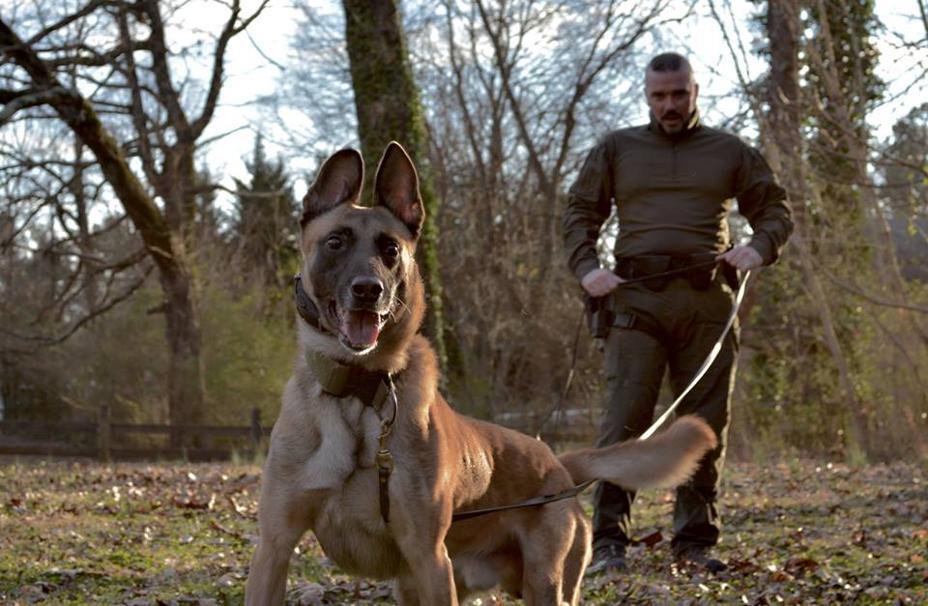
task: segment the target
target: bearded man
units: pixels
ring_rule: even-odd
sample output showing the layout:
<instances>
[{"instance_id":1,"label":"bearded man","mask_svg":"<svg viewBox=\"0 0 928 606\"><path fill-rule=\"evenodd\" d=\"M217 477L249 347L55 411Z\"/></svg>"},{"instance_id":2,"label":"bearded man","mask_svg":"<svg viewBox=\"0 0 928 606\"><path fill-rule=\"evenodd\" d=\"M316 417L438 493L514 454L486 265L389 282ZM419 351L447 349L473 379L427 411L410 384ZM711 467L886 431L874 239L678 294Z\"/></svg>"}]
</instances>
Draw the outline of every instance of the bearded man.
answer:
<instances>
[{"instance_id":1,"label":"bearded man","mask_svg":"<svg viewBox=\"0 0 928 606\"><path fill-rule=\"evenodd\" d=\"M598 447L637 437L650 426L665 369L675 395L684 391L721 334L732 307L738 270L749 270L775 262L793 228L786 197L762 155L735 135L702 125L697 107L699 87L688 59L676 53L662 53L648 63L645 75L645 97L650 110L650 124L611 131L591 150L571 190L562 225L569 265L588 296L601 299L610 320L605 338L606 402ZM706 420L718 436L718 447L706 455L692 480L677 490L674 512L672 547L677 560L719 573L726 565L711 554L721 532L717 501L738 349L738 326L724 338L718 359L680 405L679 414L697 414ZM587 574L625 569L625 552L630 539L630 513L635 494L603 482L594 495L594 561ZM595 244L614 203L620 226L614 249L616 263L614 272L601 267ZM731 246L727 219L734 200L754 231L749 243ZM624 280L649 276L656 277L619 288ZM693 268L669 277L657 275L689 267Z\"/></svg>"}]
</instances>

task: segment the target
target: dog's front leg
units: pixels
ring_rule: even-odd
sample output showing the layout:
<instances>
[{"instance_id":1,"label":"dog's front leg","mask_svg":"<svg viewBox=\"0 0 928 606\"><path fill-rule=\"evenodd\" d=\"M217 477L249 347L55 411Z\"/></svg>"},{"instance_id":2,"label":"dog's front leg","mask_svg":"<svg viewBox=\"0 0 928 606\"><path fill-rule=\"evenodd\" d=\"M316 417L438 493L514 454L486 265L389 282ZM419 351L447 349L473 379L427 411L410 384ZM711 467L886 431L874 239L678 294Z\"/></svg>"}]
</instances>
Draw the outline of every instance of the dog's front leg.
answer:
<instances>
[{"instance_id":1,"label":"dog's front leg","mask_svg":"<svg viewBox=\"0 0 928 606\"><path fill-rule=\"evenodd\" d=\"M437 549L420 543L411 549L422 550L414 557L400 545L411 571L398 578L395 590L395 596L400 606L457 606L458 602L454 585L452 564L443 543L438 544ZM413 596L418 596L418 600L413 600Z\"/></svg>"},{"instance_id":2,"label":"dog's front leg","mask_svg":"<svg viewBox=\"0 0 928 606\"><path fill-rule=\"evenodd\" d=\"M394 597L398 606L420 606L418 590L415 577L411 573L407 572L397 578L394 585Z\"/></svg>"},{"instance_id":3,"label":"dog's front leg","mask_svg":"<svg viewBox=\"0 0 928 606\"><path fill-rule=\"evenodd\" d=\"M407 507L397 513L391 523L397 543L408 565L408 572L397 579L396 596L398 603L404 606L408 604L418 604L422 606L458 606L458 601L455 589L452 564L444 543L444 539L451 522L450 504L447 508L424 504ZM410 600L413 585L418 599L417 603Z\"/></svg>"},{"instance_id":4,"label":"dog's front leg","mask_svg":"<svg viewBox=\"0 0 928 606\"><path fill-rule=\"evenodd\" d=\"M309 500L292 493L292 487L284 482L276 481L266 472L264 476L259 507L259 543L251 562L246 587L246 606L262 606L283 605L285 596L287 575L290 558L295 546L309 525Z\"/></svg>"}]
</instances>

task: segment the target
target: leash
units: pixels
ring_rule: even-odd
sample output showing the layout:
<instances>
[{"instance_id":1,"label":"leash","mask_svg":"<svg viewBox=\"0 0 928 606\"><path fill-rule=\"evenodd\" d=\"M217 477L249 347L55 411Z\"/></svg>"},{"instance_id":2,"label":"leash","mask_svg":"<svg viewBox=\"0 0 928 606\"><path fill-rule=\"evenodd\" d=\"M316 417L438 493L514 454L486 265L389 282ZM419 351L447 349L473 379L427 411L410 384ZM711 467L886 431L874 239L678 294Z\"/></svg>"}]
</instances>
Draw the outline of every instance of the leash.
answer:
<instances>
[{"instance_id":1,"label":"leash","mask_svg":"<svg viewBox=\"0 0 928 606\"><path fill-rule=\"evenodd\" d=\"M581 314L578 320L573 342L571 363L565 385L556 403L546 414L538 425L536 431L534 432L536 439L541 439L541 432L554 413L559 412L569 392L574 377L579 348L579 340L584 322L584 314ZM561 414L555 417L554 428L552 432L556 436Z\"/></svg>"},{"instance_id":2,"label":"leash","mask_svg":"<svg viewBox=\"0 0 928 606\"><path fill-rule=\"evenodd\" d=\"M736 297L722 333L713 345L708 355L692 380L668 408L638 439L645 440L651 437L667 420L686 396L702 378L720 353L723 342L733 325L742 302L746 289L746 285L751 274L751 270L747 270L742 277Z\"/></svg>"},{"instance_id":3,"label":"leash","mask_svg":"<svg viewBox=\"0 0 928 606\"><path fill-rule=\"evenodd\" d=\"M622 286L664 277L672 276L685 273L695 269L713 266L723 262L716 259L712 259L707 261L693 264L657 273L645 275L623 280L618 286Z\"/></svg>"},{"instance_id":4,"label":"leash","mask_svg":"<svg viewBox=\"0 0 928 606\"><path fill-rule=\"evenodd\" d=\"M334 360L315 352L306 354L306 363L313 371L324 393L337 398L357 397L364 406L373 408L381 419L380 430L378 437L378 450L375 457L378 474L379 496L379 510L385 524L389 524L390 511L389 492L389 480L394 468L394 459L387 444L398 414L398 399L393 375L385 372L370 371L361 367ZM298 313L305 322L317 330L327 332L321 324L317 309L302 287L301 278L298 273L294 278L294 288L295 302ZM381 417L383 406L388 399L392 402L393 410L390 418Z\"/></svg>"},{"instance_id":5,"label":"leash","mask_svg":"<svg viewBox=\"0 0 928 606\"><path fill-rule=\"evenodd\" d=\"M668 408L638 439L645 440L651 437L670 417L685 397L702 378L717 358L725 338L731 330L743 300L747 283L751 275L751 270L747 270L742 278L735 299L723 330L692 380ZM513 504L467 511L453 514L452 522L459 521L487 514L514 509L541 505L577 496L597 481L594 478L559 493L540 496ZM718 261L713 261L694 265L666 272L623 281L619 286L665 276L679 274L696 268L712 265ZM569 388L574 369L572 367L568 376L568 383L556 408L549 412L548 417L559 408ZM582 321L578 326L578 334L582 325Z\"/></svg>"},{"instance_id":6,"label":"leash","mask_svg":"<svg viewBox=\"0 0 928 606\"><path fill-rule=\"evenodd\" d=\"M382 419L380 433L378 437L379 450L376 455L376 463L378 470L379 496L379 505L381 516L385 524L389 524L390 511L389 492L388 482L394 468L394 460L392 454L387 447L387 440L390 435L398 413L398 400L392 377L388 375L389 387L389 394L393 404L393 413L390 419Z\"/></svg>"},{"instance_id":7,"label":"leash","mask_svg":"<svg viewBox=\"0 0 928 606\"><path fill-rule=\"evenodd\" d=\"M491 513L508 510L522 508L545 505L545 504L577 496L598 480L592 479L564 491L554 494L540 496L516 503L507 505L467 511L453 514L452 518L452 522L459 521Z\"/></svg>"},{"instance_id":8,"label":"leash","mask_svg":"<svg viewBox=\"0 0 928 606\"><path fill-rule=\"evenodd\" d=\"M565 386L554 406L546 413L535 432L536 438L540 438L541 432L553 415L555 419L555 434L561 415L558 414L567 396L574 377L579 347L579 340L586 313L585 309L580 315L574 337L572 358ZM623 280L617 287L643 282L649 280L683 274L695 269L699 269L712 266L721 262L716 259L710 260L662 272ZM590 299L592 313L598 313L600 303L595 303L603 298Z\"/></svg>"}]
</instances>

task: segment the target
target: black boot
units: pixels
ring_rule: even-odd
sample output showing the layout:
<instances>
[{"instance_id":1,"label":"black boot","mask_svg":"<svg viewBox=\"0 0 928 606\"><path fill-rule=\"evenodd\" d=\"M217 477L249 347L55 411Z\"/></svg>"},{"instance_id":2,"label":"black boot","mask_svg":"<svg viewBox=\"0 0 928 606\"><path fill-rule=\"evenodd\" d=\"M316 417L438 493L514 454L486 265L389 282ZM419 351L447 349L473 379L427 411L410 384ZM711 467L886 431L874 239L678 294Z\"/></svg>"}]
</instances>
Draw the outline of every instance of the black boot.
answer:
<instances>
[{"instance_id":1,"label":"black boot","mask_svg":"<svg viewBox=\"0 0 928 606\"><path fill-rule=\"evenodd\" d=\"M618 572L623 572L627 570L626 555L626 549L625 545L618 543L611 542L595 547L594 548L593 559L591 564L587 569L585 574L589 576L607 572L611 573Z\"/></svg>"},{"instance_id":2,"label":"black boot","mask_svg":"<svg viewBox=\"0 0 928 606\"><path fill-rule=\"evenodd\" d=\"M674 556L678 565L693 568L701 568L712 574L717 574L724 571L728 568L727 564L716 558L712 557L712 551L711 546L695 544L677 546L674 549Z\"/></svg>"}]
</instances>

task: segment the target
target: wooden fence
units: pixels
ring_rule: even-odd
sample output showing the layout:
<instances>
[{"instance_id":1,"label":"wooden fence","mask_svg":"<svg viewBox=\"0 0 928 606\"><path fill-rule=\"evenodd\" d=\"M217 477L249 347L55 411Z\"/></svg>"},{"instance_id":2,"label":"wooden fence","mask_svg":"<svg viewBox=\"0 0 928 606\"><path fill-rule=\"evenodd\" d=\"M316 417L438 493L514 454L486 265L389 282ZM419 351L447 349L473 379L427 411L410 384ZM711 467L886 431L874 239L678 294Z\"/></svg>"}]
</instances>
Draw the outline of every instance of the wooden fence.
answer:
<instances>
[{"instance_id":1,"label":"wooden fence","mask_svg":"<svg viewBox=\"0 0 928 606\"><path fill-rule=\"evenodd\" d=\"M182 459L194 461L229 460L235 453L248 459L262 450L271 428L262 426L259 409L252 409L250 424L242 426L170 425L112 423L109 405L100 406L97 422L0 421L0 455L26 455L72 457L91 457L103 460L159 460ZM179 447L171 444L185 444Z\"/></svg>"},{"instance_id":2,"label":"wooden fence","mask_svg":"<svg viewBox=\"0 0 928 606\"><path fill-rule=\"evenodd\" d=\"M250 424L241 426L167 425L113 423L108 405L100 406L97 422L0 421L0 455L25 455L67 457L90 457L102 460L185 460L196 461L227 460L236 454L246 459L264 450L271 428L262 426L259 409L252 409ZM558 418L549 418L544 422L532 415L511 413L500 415L495 422L533 435L541 429L540 437L549 443L593 444L595 428L587 410L559 411ZM171 444L185 444L181 448Z\"/></svg>"}]
</instances>

